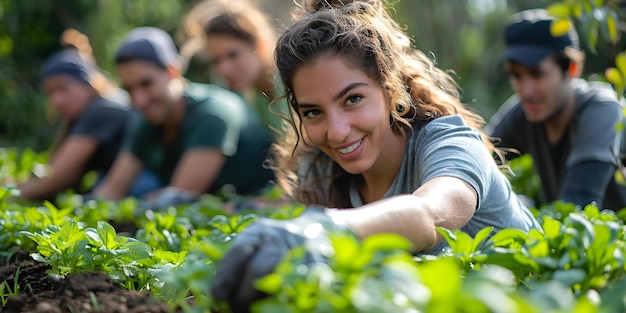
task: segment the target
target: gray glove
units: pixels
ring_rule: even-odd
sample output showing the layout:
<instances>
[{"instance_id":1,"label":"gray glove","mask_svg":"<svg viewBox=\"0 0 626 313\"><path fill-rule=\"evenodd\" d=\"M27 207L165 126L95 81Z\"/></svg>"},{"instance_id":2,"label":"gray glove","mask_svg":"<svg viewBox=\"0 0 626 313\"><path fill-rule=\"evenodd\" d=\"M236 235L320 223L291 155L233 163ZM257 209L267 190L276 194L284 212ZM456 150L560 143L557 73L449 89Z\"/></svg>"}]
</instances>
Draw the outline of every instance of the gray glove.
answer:
<instances>
[{"instance_id":1,"label":"gray glove","mask_svg":"<svg viewBox=\"0 0 626 313\"><path fill-rule=\"evenodd\" d=\"M264 218L258 220L251 224L235 238L229 250L217 266L216 274L211 286L211 293L214 299L227 301L233 313L249 312L253 302L262 298L266 295L254 287L254 283L259 279L273 272L275 268L289 250L302 245L308 240L326 240L325 229L332 228L347 230L344 226L337 225L318 208L308 208L300 217L290 220L275 220ZM305 260L305 264L310 264L316 262L326 262L326 257L318 253L308 251Z\"/></svg>"},{"instance_id":2,"label":"gray glove","mask_svg":"<svg viewBox=\"0 0 626 313\"><path fill-rule=\"evenodd\" d=\"M158 195L156 199L152 204L152 210L162 210L172 206L191 203L198 201L198 196L193 193L173 187L167 187L161 191Z\"/></svg>"}]
</instances>

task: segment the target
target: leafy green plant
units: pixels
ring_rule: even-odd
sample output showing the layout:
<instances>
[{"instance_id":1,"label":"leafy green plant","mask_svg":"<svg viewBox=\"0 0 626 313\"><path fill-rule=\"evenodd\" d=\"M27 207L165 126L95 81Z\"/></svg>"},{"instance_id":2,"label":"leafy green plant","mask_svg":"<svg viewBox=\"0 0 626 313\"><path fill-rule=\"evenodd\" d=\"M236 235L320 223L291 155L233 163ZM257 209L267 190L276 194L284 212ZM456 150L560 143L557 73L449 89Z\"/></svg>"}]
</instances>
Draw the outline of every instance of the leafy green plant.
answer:
<instances>
[{"instance_id":1,"label":"leafy green plant","mask_svg":"<svg viewBox=\"0 0 626 313\"><path fill-rule=\"evenodd\" d=\"M45 169L45 165L48 159L48 153L37 153L30 149L19 150L13 147L5 148L0 147L0 185L4 185L7 180L11 179L13 183L25 181L34 173L41 174Z\"/></svg>"},{"instance_id":2,"label":"leafy green plant","mask_svg":"<svg viewBox=\"0 0 626 313\"><path fill-rule=\"evenodd\" d=\"M136 237L139 241L144 242L152 247L172 251L177 251L188 250L189 248L186 244L191 236L191 232L193 228L190 222L187 218L181 217L171 213L165 212L156 212L150 217L144 220L142 228L137 231Z\"/></svg>"},{"instance_id":3,"label":"leafy green plant","mask_svg":"<svg viewBox=\"0 0 626 313\"><path fill-rule=\"evenodd\" d=\"M19 276L20 272L19 267L14 275L12 287L6 280L0 283L0 301L3 307L5 307L10 297L20 294L21 288L19 282ZM27 286L30 288L30 285Z\"/></svg>"},{"instance_id":4,"label":"leafy green plant","mask_svg":"<svg viewBox=\"0 0 626 313\"><path fill-rule=\"evenodd\" d=\"M6 257L19 250L31 251L35 249L35 243L24 234L24 232L33 232L44 231L50 227L62 225L66 222L65 216L69 214L69 210L59 210L51 204L47 202L43 206L37 207L13 205L0 205L0 207L5 207L5 209L0 211L0 256Z\"/></svg>"},{"instance_id":5,"label":"leafy green plant","mask_svg":"<svg viewBox=\"0 0 626 313\"><path fill-rule=\"evenodd\" d=\"M156 259L153 249L148 245L133 238L118 236L112 226L105 222L99 222L97 228L91 228L81 229L75 219L58 227L52 227L47 230L35 233L24 233L30 238L37 243L37 253L30 254L34 260L50 264L52 268L50 272L55 274L64 275L94 271L102 271L110 275L113 279L121 282L126 287L134 290L153 289L148 284L155 283L148 269L152 267L166 264L170 260L182 261L180 255L161 252L156 256L167 256L166 261Z\"/></svg>"},{"instance_id":6,"label":"leafy green plant","mask_svg":"<svg viewBox=\"0 0 626 313\"><path fill-rule=\"evenodd\" d=\"M541 184L540 179L533 167L533 160L531 154L525 154L506 162L511 171L511 175L508 175L509 180L514 191L518 194L529 198L535 204L539 204L541 200L539 197L539 192Z\"/></svg>"},{"instance_id":7,"label":"leafy green plant","mask_svg":"<svg viewBox=\"0 0 626 313\"><path fill-rule=\"evenodd\" d=\"M186 312L205 312L210 308L220 308L220 304L215 304L208 292L212 279L215 274L215 268L216 262L220 260L227 246L225 243L213 242L207 240L196 242L183 262L176 268L166 267L150 270L158 279L162 284L160 289L161 297L170 304L171 307L180 307ZM222 306L220 312L226 312Z\"/></svg>"}]
</instances>

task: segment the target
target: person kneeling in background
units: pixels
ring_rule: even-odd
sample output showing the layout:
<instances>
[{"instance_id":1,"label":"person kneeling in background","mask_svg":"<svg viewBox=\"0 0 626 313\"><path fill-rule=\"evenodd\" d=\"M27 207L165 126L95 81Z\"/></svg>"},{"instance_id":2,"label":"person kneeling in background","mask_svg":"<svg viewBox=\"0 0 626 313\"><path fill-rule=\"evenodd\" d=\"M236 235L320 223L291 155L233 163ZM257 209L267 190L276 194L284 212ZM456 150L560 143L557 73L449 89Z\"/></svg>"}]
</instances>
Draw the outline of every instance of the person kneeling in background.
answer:
<instances>
[{"instance_id":1,"label":"person kneeling in background","mask_svg":"<svg viewBox=\"0 0 626 313\"><path fill-rule=\"evenodd\" d=\"M49 57L42 67L41 76L44 91L50 107L58 112L63 119L63 124L51 150L49 171L40 177L34 177L26 182L17 184L16 188L20 190L20 198L32 200L53 200L57 194L73 187L77 192L81 192L79 185L85 174L94 170L102 177L109 171L120 148L124 132L132 113L129 106L125 102L128 98L124 91L113 85L98 68L93 58L87 37L73 29L63 33L62 41L67 47Z\"/></svg>"},{"instance_id":2,"label":"person kneeling in background","mask_svg":"<svg viewBox=\"0 0 626 313\"><path fill-rule=\"evenodd\" d=\"M254 194L268 185L273 176L272 171L264 167L273 138L247 106L241 97L230 91L214 85L193 83L186 80L182 77L183 63L171 38L164 30L151 27L139 27L130 32L115 54L116 69L123 86L130 93L132 105L142 113L127 134L123 148L116 160L110 173L93 193L93 197L114 200L120 199L125 193L136 175L145 167L157 176L163 188L147 196L146 200L160 207L190 201L202 193L215 193L228 184L239 194Z\"/></svg>"}]
</instances>

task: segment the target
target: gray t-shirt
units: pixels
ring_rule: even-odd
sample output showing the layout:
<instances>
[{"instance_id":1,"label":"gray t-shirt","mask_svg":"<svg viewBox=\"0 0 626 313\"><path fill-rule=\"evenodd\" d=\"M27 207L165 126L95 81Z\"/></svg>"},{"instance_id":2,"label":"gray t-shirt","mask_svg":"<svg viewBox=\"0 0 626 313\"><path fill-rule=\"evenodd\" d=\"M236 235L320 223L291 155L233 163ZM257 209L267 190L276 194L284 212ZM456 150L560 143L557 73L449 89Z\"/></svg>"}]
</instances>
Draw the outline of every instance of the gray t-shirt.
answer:
<instances>
[{"instance_id":1,"label":"gray t-shirt","mask_svg":"<svg viewBox=\"0 0 626 313\"><path fill-rule=\"evenodd\" d=\"M466 182L476 190L478 197L478 204L474 215L461 230L473 237L484 227L494 226L494 232L504 228L517 228L525 231L540 227L536 220L512 190L509 182L497 166L492 156L483 143L479 132L467 125L458 114L435 119L419 129L414 129L407 143L407 148L397 175L383 198L404 194L411 194L421 186L433 178L445 176L455 177ZM317 162L312 170L308 171L309 175L329 176L333 166L328 162ZM364 205L353 181L349 189L349 197L352 207ZM448 243L444 240L423 254L438 254Z\"/></svg>"}]
</instances>

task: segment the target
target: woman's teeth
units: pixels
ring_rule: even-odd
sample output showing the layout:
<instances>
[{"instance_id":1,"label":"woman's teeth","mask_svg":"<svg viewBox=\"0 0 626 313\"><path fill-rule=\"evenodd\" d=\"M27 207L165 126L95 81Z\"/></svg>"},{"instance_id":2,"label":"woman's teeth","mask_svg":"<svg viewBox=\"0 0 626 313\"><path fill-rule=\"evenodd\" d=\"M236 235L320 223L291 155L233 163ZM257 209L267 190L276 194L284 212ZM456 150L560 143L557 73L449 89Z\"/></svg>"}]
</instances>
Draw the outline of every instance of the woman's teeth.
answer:
<instances>
[{"instance_id":1,"label":"woman's teeth","mask_svg":"<svg viewBox=\"0 0 626 313\"><path fill-rule=\"evenodd\" d=\"M337 149L337 151L343 154L347 154L352 152L358 148L361 145L362 141L360 141L348 147L340 149Z\"/></svg>"}]
</instances>

